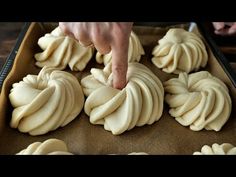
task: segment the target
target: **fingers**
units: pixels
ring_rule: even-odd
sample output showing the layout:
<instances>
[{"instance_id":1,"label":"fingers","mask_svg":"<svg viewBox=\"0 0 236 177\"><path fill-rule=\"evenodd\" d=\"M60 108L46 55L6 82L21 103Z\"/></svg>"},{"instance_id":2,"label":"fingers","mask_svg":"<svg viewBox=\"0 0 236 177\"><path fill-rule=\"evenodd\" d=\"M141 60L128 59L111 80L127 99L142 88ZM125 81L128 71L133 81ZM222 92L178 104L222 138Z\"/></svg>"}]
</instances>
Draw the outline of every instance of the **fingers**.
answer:
<instances>
[{"instance_id":1,"label":"fingers","mask_svg":"<svg viewBox=\"0 0 236 177\"><path fill-rule=\"evenodd\" d=\"M213 22L213 25L215 29L215 34L223 36L229 36L236 35L236 23L230 22Z\"/></svg>"},{"instance_id":2,"label":"fingers","mask_svg":"<svg viewBox=\"0 0 236 177\"><path fill-rule=\"evenodd\" d=\"M98 52L102 54L106 54L110 52L111 50L111 39L110 37L112 36L103 33L104 28L102 31L99 27L95 27L91 29L90 37L91 37L92 42L97 50L98 50Z\"/></svg>"},{"instance_id":3,"label":"fingers","mask_svg":"<svg viewBox=\"0 0 236 177\"><path fill-rule=\"evenodd\" d=\"M73 38L75 38L73 32L71 30L71 23L63 22L59 22L59 26L61 30L64 34L69 36Z\"/></svg>"},{"instance_id":4,"label":"fingers","mask_svg":"<svg viewBox=\"0 0 236 177\"><path fill-rule=\"evenodd\" d=\"M126 85L126 76L128 65L128 45L129 41L130 40L125 39L121 40L112 47L112 64L113 82L113 87L119 89L123 89Z\"/></svg>"},{"instance_id":5,"label":"fingers","mask_svg":"<svg viewBox=\"0 0 236 177\"><path fill-rule=\"evenodd\" d=\"M229 26L229 27L233 25L235 23L233 22L224 22L225 24L225 26Z\"/></svg>"},{"instance_id":6,"label":"fingers","mask_svg":"<svg viewBox=\"0 0 236 177\"><path fill-rule=\"evenodd\" d=\"M126 76L128 64L128 56L129 38L131 31L133 23L127 22L115 23L91 23L93 22L87 23L66 23L60 22L59 25L63 32L72 36L82 44L80 45L87 46L93 44L96 49L97 49L99 53L104 54L108 54L112 49L112 63L113 83L113 87L119 89L123 89L126 85Z\"/></svg>"},{"instance_id":7,"label":"fingers","mask_svg":"<svg viewBox=\"0 0 236 177\"><path fill-rule=\"evenodd\" d=\"M65 34L73 38L79 42L82 46L87 47L85 46L90 46L92 43L90 38L89 33L88 23L79 23L81 22L75 23L69 23L61 22L60 21L59 26L63 32Z\"/></svg>"},{"instance_id":8,"label":"fingers","mask_svg":"<svg viewBox=\"0 0 236 177\"><path fill-rule=\"evenodd\" d=\"M223 36L227 36L228 34L228 29L226 28L222 28L224 29L216 30L215 29L215 34Z\"/></svg>"},{"instance_id":9,"label":"fingers","mask_svg":"<svg viewBox=\"0 0 236 177\"><path fill-rule=\"evenodd\" d=\"M63 33L67 34L69 32L69 28L67 27L68 23L63 22L59 22L59 26L60 28L63 32Z\"/></svg>"},{"instance_id":10,"label":"fingers","mask_svg":"<svg viewBox=\"0 0 236 177\"><path fill-rule=\"evenodd\" d=\"M220 30L216 30L215 33L215 34L223 36L231 36L236 35L236 25L233 25L229 28L225 28Z\"/></svg>"},{"instance_id":11,"label":"fingers","mask_svg":"<svg viewBox=\"0 0 236 177\"><path fill-rule=\"evenodd\" d=\"M228 34L231 35L236 35L236 23L234 23L228 30Z\"/></svg>"},{"instance_id":12,"label":"fingers","mask_svg":"<svg viewBox=\"0 0 236 177\"><path fill-rule=\"evenodd\" d=\"M224 28L225 27L225 23L223 22L213 22L213 26L215 29L216 30L220 30Z\"/></svg>"},{"instance_id":13,"label":"fingers","mask_svg":"<svg viewBox=\"0 0 236 177\"><path fill-rule=\"evenodd\" d=\"M72 30L74 34L75 39L83 46L86 47L86 46L90 46L92 44L91 39L89 34L90 32L89 23L81 22L77 23L74 23L73 28L72 26Z\"/></svg>"},{"instance_id":14,"label":"fingers","mask_svg":"<svg viewBox=\"0 0 236 177\"><path fill-rule=\"evenodd\" d=\"M127 58L128 56L128 52L122 52L118 50L118 51L114 49L112 51L112 64L113 82L113 87L119 89L123 89L126 85L126 76L128 64Z\"/></svg>"}]
</instances>

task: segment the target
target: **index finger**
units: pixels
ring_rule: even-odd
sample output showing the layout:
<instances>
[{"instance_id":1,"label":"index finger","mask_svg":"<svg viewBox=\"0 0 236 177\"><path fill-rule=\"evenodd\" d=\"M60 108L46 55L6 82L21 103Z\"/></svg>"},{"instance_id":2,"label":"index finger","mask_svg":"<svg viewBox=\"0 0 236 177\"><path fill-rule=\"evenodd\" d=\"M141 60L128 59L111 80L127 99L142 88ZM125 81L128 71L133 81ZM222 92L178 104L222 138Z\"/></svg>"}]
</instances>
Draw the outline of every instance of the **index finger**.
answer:
<instances>
[{"instance_id":1,"label":"index finger","mask_svg":"<svg viewBox=\"0 0 236 177\"><path fill-rule=\"evenodd\" d=\"M113 82L113 87L119 89L123 89L126 85L126 77L128 65L128 54L129 40L127 39L122 39L112 45L111 47L112 51L112 64Z\"/></svg>"}]
</instances>

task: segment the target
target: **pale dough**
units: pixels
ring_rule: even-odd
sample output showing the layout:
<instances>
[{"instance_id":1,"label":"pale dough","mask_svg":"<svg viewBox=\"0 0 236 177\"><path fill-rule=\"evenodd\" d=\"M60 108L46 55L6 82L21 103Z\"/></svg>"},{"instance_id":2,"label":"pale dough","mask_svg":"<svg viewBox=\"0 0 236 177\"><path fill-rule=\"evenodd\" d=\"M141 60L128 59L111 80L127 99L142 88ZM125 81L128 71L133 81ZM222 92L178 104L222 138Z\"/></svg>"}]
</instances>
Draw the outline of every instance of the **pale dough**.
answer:
<instances>
[{"instance_id":1,"label":"pale dough","mask_svg":"<svg viewBox=\"0 0 236 177\"><path fill-rule=\"evenodd\" d=\"M146 124L153 124L154 122L159 120L162 115L163 109L164 90L161 82L147 67L142 64L135 62L128 64L127 80L127 84L125 88L121 90L115 89L111 87L112 79L111 67L111 63L105 66L104 70L98 69L91 69L91 75L86 77L81 80L81 84L83 88L84 93L88 97L85 103L84 110L87 115L90 116L90 122L93 124L97 124L104 125L104 129L110 131L115 135L119 135L127 130L130 130L136 126L142 126Z\"/></svg>"},{"instance_id":2,"label":"pale dough","mask_svg":"<svg viewBox=\"0 0 236 177\"><path fill-rule=\"evenodd\" d=\"M44 134L48 132L64 126L71 122L81 111L83 107L84 103L84 95L81 87L79 82L76 77L69 73L64 71L60 71L49 67L43 67L38 75L28 75L22 79L24 80L18 83L14 83L9 95L10 101L14 108L10 125L13 128L18 128L20 132L28 133L31 135L40 135Z\"/></svg>"},{"instance_id":3,"label":"pale dough","mask_svg":"<svg viewBox=\"0 0 236 177\"><path fill-rule=\"evenodd\" d=\"M186 72L188 73L192 71L197 71L201 67L205 67L208 60L208 56L205 45L199 36L192 32L189 32L183 29L179 28L171 28L166 34L163 38L158 41L159 45L155 46L152 52L153 56L152 60L153 64L159 68L162 68L163 72L172 73L178 74L180 72Z\"/></svg>"},{"instance_id":4,"label":"pale dough","mask_svg":"<svg viewBox=\"0 0 236 177\"><path fill-rule=\"evenodd\" d=\"M229 95L227 86L219 79L213 76L207 71L202 71L191 74L183 73L179 73L179 78L173 78L163 83L166 94L165 101L169 104L170 108L169 112L171 116L175 117L178 122L184 126L190 126L190 129L196 131L202 130L202 129L219 131L229 118L231 113L231 99Z\"/></svg>"},{"instance_id":5,"label":"pale dough","mask_svg":"<svg viewBox=\"0 0 236 177\"><path fill-rule=\"evenodd\" d=\"M213 147L206 145L205 145L202 147L200 152L194 152L193 155L236 155L236 146L235 148L232 144L228 143L224 143L220 145L216 143L215 143L211 146Z\"/></svg>"},{"instance_id":6,"label":"pale dough","mask_svg":"<svg viewBox=\"0 0 236 177\"><path fill-rule=\"evenodd\" d=\"M148 155L148 153L144 152L133 152L131 153L127 154L129 155Z\"/></svg>"},{"instance_id":7,"label":"pale dough","mask_svg":"<svg viewBox=\"0 0 236 177\"><path fill-rule=\"evenodd\" d=\"M43 51L43 52L35 54L35 59L37 60L36 65L39 67L47 66L51 66L61 70L65 69L68 64L70 68L73 71L82 71L86 66L92 57L95 50L93 47L84 47L81 45L74 39L68 36L63 34L59 27L57 27L50 33L48 33L43 36L38 40L38 44Z\"/></svg>"},{"instance_id":8,"label":"pale dough","mask_svg":"<svg viewBox=\"0 0 236 177\"><path fill-rule=\"evenodd\" d=\"M108 154L111 155L150 155L148 153L144 152L132 152L128 154Z\"/></svg>"},{"instance_id":9,"label":"pale dough","mask_svg":"<svg viewBox=\"0 0 236 177\"><path fill-rule=\"evenodd\" d=\"M52 138L53 139L49 139L41 143L42 142L35 142L31 144L25 149L24 149L15 155L73 155L73 154L69 152L67 146L64 141Z\"/></svg>"},{"instance_id":10,"label":"pale dough","mask_svg":"<svg viewBox=\"0 0 236 177\"><path fill-rule=\"evenodd\" d=\"M128 57L128 62L135 62L135 61L139 62L141 58L141 55L144 55L145 53L140 41L137 35L132 31L129 40ZM104 63L104 65L107 65L110 61L111 63L112 55L112 50L110 53L103 55L98 52L96 54L96 61L101 64Z\"/></svg>"}]
</instances>

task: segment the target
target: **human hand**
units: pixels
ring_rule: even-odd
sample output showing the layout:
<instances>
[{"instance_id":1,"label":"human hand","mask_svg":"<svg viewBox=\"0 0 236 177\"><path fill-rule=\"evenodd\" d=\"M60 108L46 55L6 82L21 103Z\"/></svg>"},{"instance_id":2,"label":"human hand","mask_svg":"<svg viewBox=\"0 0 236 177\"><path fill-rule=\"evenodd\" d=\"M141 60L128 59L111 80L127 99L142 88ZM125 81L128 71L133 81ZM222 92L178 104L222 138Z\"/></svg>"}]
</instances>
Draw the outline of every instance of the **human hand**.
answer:
<instances>
[{"instance_id":1,"label":"human hand","mask_svg":"<svg viewBox=\"0 0 236 177\"><path fill-rule=\"evenodd\" d=\"M215 34L223 36L231 36L236 35L236 22L213 22L213 26L215 29Z\"/></svg>"},{"instance_id":2,"label":"human hand","mask_svg":"<svg viewBox=\"0 0 236 177\"><path fill-rule=\"evenodd\" d=\"M129 22L89 22L64 23L60 22L59 25L63 32L68 35L74 38L78 41L84 46L90 46L92 43L96 49L102 54L108 54L112 49L112 63L113 83L113 87L119 89L123 89L126 85L126 78L128 63L128 55L129 39L132 28L133 23Z\"/></svg>"}]
</instances>

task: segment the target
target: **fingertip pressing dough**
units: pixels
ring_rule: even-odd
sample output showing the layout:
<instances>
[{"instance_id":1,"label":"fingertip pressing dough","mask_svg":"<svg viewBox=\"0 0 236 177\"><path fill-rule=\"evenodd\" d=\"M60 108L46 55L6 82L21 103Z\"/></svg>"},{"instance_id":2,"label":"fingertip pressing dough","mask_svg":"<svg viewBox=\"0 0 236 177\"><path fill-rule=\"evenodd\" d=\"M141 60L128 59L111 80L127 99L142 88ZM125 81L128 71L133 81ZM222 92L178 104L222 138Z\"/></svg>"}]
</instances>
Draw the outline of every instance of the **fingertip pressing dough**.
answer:
<instances>
[{"instance_id":1,"label":"fingertip pressing dough","mask_svg":"<svg viewBox=\"0 0 236 177\"><path fill-rule=\"evenodd\" d=\"M81 111L83 107L84 103L84 95L81 87L79 82L76 77L69 73L64 71L60 71L49 67L44 67L38 75L28 75L22 79L24 80L18 83L14 83L9 95L10 102L14 108L10 125L13 128L17 128L21 132L28 133L31 135L41 135L58 128L66 125L76 118L76 117Z\"/></svg>"},{"instance_id":2,"label":"fingertip pressing dough","mask_svg":"<svg viewBox=\"0 0 236 177\"><path fill-rule=\"evenodd\" d=\"M158 45L154 47L152 52L153 56L152 60L153 64L167 73L173 73L177 74L181 72L185 72L188 73L192 71L196 71L200 69L200 67L205 67L208 60L208 56L206 48L204 43L199 36L192 32L189 32L183 29L179 28L171 28L166 34L163 38L158 41Z\"/></svg>"},{"instance_id":3,"label":"fingertip pressing dough","mask_svg":"<svg viewBox=\"0 0 236 177\"><path fill-rule=\"evenodd\" d=\"M170 115L176 119L181 125L186 126L190 126L190 129L194 131L199 131L203 129L210 130L220 131L223 126L229 118L231 113L232 105L227 86L219 79L213 76L207 71L203 71L190 74L184 73L180 73L178 78L173 78L163 83L166 94L165 100L169 105L170 109L169 111Z\"/></svg>"},{"instance_id":4,"label":"fingertip pressing dough","mask_svg":"<svg viewBox=\"0 0 236 177\"><path fill-rule=\"evenodd\" d=\"M81 82L82 87L86 96L88 96L85 103L84 108L85 113L90 117L90 122L93 124L97 124L104 125L104 129L110 131L115 135L119 135L127 130L130 130L136 126L142 126L146 124L152 124L160 119L163 111L163 102L164 90L161 82L145 65L138 63L134 62L128 64L127 79L127 83L126 87L121 90L116 89L111 86L112 81L111 64L107 65L104 70L98 69L93 68L90 75L82 79Z\"/></svg>"},{"instance_id":5,"label":"fingertip pressing dough","mask_svg":"<svg viewBox=\"0 0 236 177\"><path fill-rule=\"evenodd\" d=\"M236 146L235 148L232 144L228 143L224 143L220 145L216 143L215 143L211 146L205 145L202 147L200 152L194 152L193 155L236 155Z\"/></svg>"},{"instance_id":6,"label":"fingertip pressing dough","mask_svg":"<svg viewBox=\"0 0 236 177\"><path fill-rule=\"evenodd\" d=\"M141 43L137 35L132 31L129 40L128 57L128 62L139 62L141 58L141 55L144 55L145 53ZM112 51L109 53L104 55L99 53L98 51L96 54L96 61L100 64L104 63L104 65L106 65L111 62L112 56Z\"/></svg>"},{"instance_id":7,"label":"fingertip pressing dough","mask_svg":"<svg viewBox=\"0 0 236 177\"><path fill-rule=\"evenodd\" d=\"M64 141L57 139L51 138L53 139L49 139L43 142L35 142L31 144L25 149L22 150L15 155L73 155L73 154L69 152L67 146Z\"/></svg>"},{"instance_id":8,"label":"fingertip pressing dough","mask_svg":"<svg viewBox=\"0 0 236 177\"><path fill-rule=\"evenodd\" d=\"M49 66L59 69L64 70L68 64L72 71L82 71L86 66L92 57L95 49L92 47L85 47L80 44L74 39L68 36L63 34L63 33L59 27L57 27L50 33L48 33L43 36L38 40L38 44L43 51L39 53L35 54L36 64L38 67Z\"/></svg>"}]
</instances>

